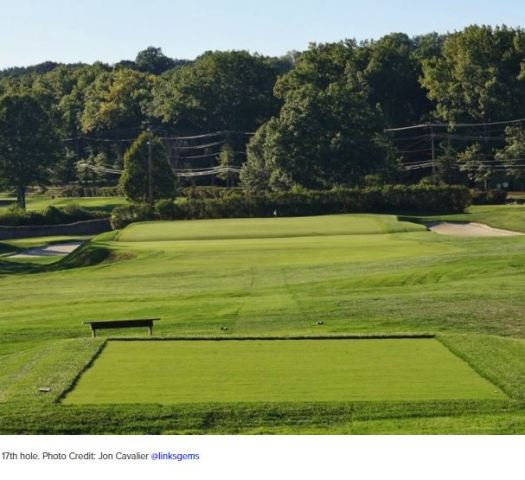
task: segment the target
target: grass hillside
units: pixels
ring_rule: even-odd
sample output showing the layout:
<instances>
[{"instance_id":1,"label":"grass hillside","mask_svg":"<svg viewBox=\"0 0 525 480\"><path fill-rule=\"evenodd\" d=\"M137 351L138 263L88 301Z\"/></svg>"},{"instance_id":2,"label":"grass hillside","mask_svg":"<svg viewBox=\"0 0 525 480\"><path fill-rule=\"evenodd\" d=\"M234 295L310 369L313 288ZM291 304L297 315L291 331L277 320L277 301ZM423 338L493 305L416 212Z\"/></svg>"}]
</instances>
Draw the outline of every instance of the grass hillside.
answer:
<instances>
[{"instance_id":1,"label":"grass hillside","mask_svg":"<svg viewBox=\"0 0 525 480\"><path fill-rule=\"evenodd\" d=\"M398 223L392 216L344 215L309 218L228 220L144 223L130 226L119 234L102 235L55 265L18 264L3 257L0 262L0 403L0 432L173 433L175 432L384 433L473 433L525 433L525 296L525 238L456 238L437 235L417 225ZM282 403L201 403L168 406L142 405L66 405L54 403L101 346L102 340L91 340L85 320L152 317L163 317L156 328L156 335L185 337L310 336L369 334L437 333L448 349L504 392L510 399L377 402ZM144 331L108 331L116 337L144 336ZM52 394L38 394L37 386L51 386Z\"/></svg>"}]
</instances>

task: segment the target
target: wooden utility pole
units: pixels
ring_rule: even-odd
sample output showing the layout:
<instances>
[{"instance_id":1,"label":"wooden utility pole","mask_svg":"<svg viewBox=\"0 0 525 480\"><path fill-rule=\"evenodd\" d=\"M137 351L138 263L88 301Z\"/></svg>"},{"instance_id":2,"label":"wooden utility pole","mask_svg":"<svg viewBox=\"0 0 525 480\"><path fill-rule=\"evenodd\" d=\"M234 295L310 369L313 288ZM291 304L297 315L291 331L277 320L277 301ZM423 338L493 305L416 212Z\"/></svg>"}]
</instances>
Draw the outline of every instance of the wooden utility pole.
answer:
<instances>
[{"instance_id":1,"label":"wooden utility pole","mask_svg":"<svg viewBox=\"0 0 525 480\"><path fill-rule=\"evenodd\" d=\"M148 202L151 206L153 203L153 165L152 161L153 145L153 134L151 126L148 126L147 130L148 134Z\"/></svg>"},{"instance_id":2,"label":"wooden utility pole","mask_svg":"<svg viewBox=\"0 0 525 480\"><path fill-rule=\"evenodd\" d=\"M433 182L436 183L436 168L435 147L435 137L434 133L433 124L431 123L429 124L430 128L431 147L432 157L432 172Z\"/></svg>"}]
</instances>

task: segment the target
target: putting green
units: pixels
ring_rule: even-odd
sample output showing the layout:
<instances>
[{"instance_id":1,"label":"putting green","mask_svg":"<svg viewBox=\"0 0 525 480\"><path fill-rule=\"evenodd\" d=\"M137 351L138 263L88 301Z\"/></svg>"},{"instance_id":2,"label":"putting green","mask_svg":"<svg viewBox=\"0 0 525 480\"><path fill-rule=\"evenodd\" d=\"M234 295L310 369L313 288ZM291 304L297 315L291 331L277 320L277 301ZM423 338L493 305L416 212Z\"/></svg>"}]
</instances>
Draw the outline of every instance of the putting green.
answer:
<instances>
[{"instance_id":1,"label":"putting green","mask_svg":"<svg viewBox=\"0 0 525 480\"><path fill-rule=\"evenodd\" d=\"M67 404L150 403L167 404L209 402L296 401L408 400L502 399L506 397L497 387L484 379L435 339L346 339L342 340L148 341L109 341L102 353L80 379L76 386L63 401Z\"/></svg>"},{"instance_id":2,"label":"putting green","mask_svg":"<svg viewBox=\"0 0 525 480\"><path fill-rule=\"evenodd\" d=\"M126 242L138 242L192 240L243 239L254 238L276 238L310 236L345 235L356 235L426 231L425 227L414 223L399 221L395 215L348 214L346 215L331 215L308 217L225 219L215 220L148 222L134 223L125 228L119 235L118 240Z\"/></svg>"}]
</instances>

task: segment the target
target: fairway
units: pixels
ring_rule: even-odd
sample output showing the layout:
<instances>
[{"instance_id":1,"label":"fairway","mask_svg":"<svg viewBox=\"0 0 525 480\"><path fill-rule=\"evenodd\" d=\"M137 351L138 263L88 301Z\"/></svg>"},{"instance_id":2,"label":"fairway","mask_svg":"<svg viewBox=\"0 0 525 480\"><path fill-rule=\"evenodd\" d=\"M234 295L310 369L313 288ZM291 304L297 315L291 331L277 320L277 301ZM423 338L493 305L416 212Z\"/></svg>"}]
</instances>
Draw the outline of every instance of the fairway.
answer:
<instances>
[{"instance_id":1,"label":"fairway","mask_svg":"<svg viewBox=\"0 0 525 480\"><path fill-rule=\"evenodd\" d=\"M327 339L321 340L169 341L109 341L100 356L82 376L74 389L64 400L68 404L147 403L253 402L366 401L502 399L506 396L496 387L481 377L435 339Z\"/></svg>"}]
</instances>

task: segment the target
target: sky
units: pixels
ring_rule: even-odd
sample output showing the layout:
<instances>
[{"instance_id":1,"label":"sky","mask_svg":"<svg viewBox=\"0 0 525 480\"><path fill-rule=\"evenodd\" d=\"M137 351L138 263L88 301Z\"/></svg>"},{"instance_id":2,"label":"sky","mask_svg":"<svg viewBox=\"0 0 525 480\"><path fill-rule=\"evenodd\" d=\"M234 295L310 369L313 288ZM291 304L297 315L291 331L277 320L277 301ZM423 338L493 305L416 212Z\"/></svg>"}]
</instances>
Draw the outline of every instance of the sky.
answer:
<instances>
[{"instance_id":1,"label":"sky","mask_svg":"<svg viewBox=\"0 0 525 480\"><path fill-rule=\"evenodd\" d=\"M442 33L461 29L473 23L494 25L525 26L525 7L522 0L442 0L438 1L380 0L257 0L141 0L0 0L0 68L30 65L46 61L91 63L98 60L112 64L122 59L134 59L137 52L149 46L161 47L164 53L170 57L192 59L207 50L247 50L267 55L281 55L291 50L305 50L310 42L330 42L350 38L359 40L377 38L392 32L403 32L413 35L435 31Z\"/></svg>"}]
</instances>

